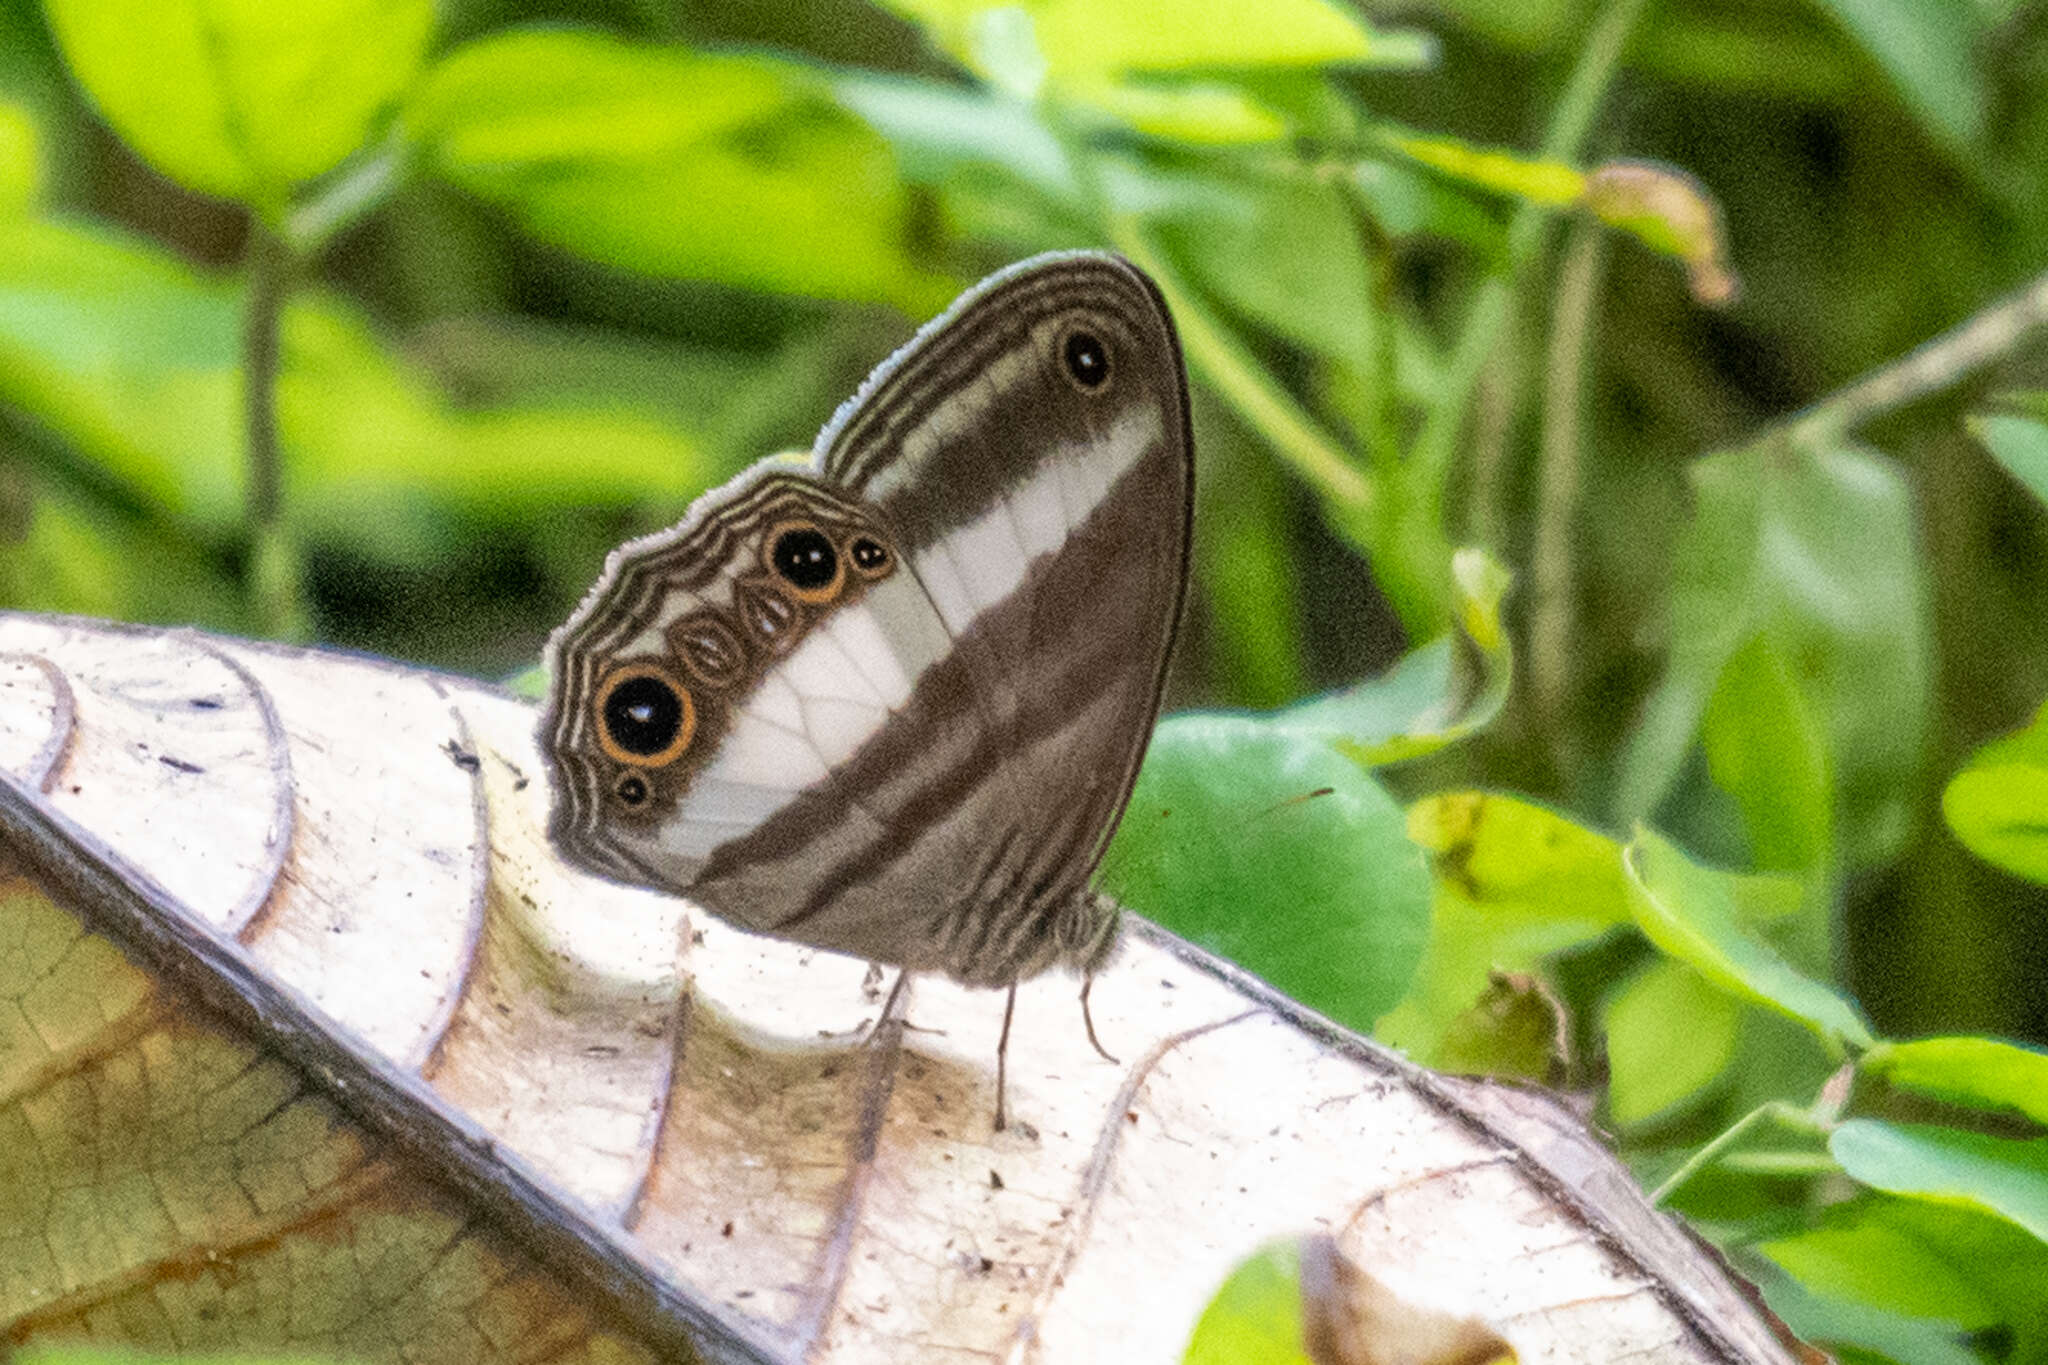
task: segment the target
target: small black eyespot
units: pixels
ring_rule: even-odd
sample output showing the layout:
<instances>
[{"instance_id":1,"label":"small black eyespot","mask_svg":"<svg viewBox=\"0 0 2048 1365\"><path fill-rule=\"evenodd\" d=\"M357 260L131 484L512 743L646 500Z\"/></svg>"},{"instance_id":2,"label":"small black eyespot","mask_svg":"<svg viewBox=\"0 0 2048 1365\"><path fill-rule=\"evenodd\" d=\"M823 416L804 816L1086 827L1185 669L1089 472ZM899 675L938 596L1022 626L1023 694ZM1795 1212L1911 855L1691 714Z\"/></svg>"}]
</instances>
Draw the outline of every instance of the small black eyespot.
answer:
<instances>
[{"instance_id":1,"label":"small black eyespot","mask_svg":"<svg viewBox=\"0 0 2048 1365\"><path fill-rule=\"evenodd\" d=\"M850 548L850 555L856 567L864 573L877 573L886 568L889 561L889 550L873 537L862 536L854 540Z\"/></svg>"},{"instance_id":2,"label":"small black eyespot","mask_svg":"<svg viewBox=\"0 0 2048 1365\"><path fill-rule=\"evenodd\" d=\"M785 531L776 540L772 550L771 561L777 573L799 590L814 591L829 586L838 572L836 551L829 537L816 528L805 526Z\"/></svg>"},{"instance_id":3,"label":"small black eyespot","mask_svg":"<svg viewBox=\"0 0 2048 1365\"><path fill-rule=\"evenodd\" d=\"M602 717L607 735L621 751L643 757L661 753L675 741L685 721L684 700L670 684L657 676L639 675L620 682L603 701Z\"/></svg>"},{"instance_id":4,"label":"small black eyespot","mask_svg":"<svg viewBox=\"0 0 2048 1365\"><path fill-rule=\"evenodd\" d=\"M646 801L649 793L645 781L637 775L628 775L617 784L616 791L619 799L629 806L638 806Z\"/></svg>"},{"instance_id":5,"label":"small black eyespot","mask_svg":"<svg viewBox=\"0 0 2048 1365\"><path fill-rule=\"evenodd\" d=\"M1084 331L1077 331L1068 335L1064 343L1063 352L1066 368L1076 383L1087 389L1099 388L1109 377L1110 363L1108 349L1094 334Z\"/></svg>"}]
</instances>

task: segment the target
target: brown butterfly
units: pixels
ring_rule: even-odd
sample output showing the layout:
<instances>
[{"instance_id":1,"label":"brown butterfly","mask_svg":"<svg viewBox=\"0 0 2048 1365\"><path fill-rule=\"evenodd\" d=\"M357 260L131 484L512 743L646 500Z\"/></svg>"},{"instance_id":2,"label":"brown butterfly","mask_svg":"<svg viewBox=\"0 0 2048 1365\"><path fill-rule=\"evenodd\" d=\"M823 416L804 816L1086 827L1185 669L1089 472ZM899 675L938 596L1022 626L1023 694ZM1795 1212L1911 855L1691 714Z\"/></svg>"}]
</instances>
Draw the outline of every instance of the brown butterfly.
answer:
<instances>
[{"instance_id":1,"label":"brown butterfly","mask_svg":"<svg viewBox=\"0 0 2048 1365\"><path fill-rule=\"evenodd\" d=\"M613 879L681 894L745 929L982 986L1009 986L1058 965L1092 974L1114 946L1120 912L1088 883L1121 814L1154 723L1187 575L1193 472L1185 378L1175 333L1159 291L1140 270L1110 254L1061 253L1028 260L977 285L880 367L822 431L808 465L770 458L699 499L679 525L617 549L595 587L550 643L551 691L541 730L555 792L550 833L568 860Z\"/></svg>"}]
</instances>

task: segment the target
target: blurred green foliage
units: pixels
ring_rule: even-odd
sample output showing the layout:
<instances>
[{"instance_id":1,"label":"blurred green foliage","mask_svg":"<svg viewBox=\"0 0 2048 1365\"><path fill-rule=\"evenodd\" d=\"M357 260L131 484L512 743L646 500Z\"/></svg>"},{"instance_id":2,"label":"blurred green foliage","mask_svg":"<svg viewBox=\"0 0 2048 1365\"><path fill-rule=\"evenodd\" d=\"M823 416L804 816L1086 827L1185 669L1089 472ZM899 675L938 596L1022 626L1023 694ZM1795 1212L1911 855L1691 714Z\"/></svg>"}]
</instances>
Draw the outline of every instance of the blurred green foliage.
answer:
<instances>
[{"instance_id":1,"label":"blurred green foliage","mask_svg":"<svg viewBox=\"0 0 2048 1365\"><path fill-rule=\"evenodd\" d=\"M2048 268L2048 5L2015 0L1421 0L1383 16L1334 0L342 0L292 7L247 0L0 0L0 605L303 636L502 677L527 666L618 539L674 520L694 493L769 450L802 445L871 364L973 277L1032 250L1108 245L1150 270L1172 303L1195 383L1200 471L1195 593L1172 686L1179 705L1284 710L1168 719L1106 874L1130 901L1427 1061L1524 1075L1596 1093L1629 1161L1753 1273L1788 1320L1853 1359L2048 1361L2047 1061L2048 805L2048 409L2038 331L2048 290L1968 331L1971 346L1850 386Z\"/></svg>"}]
</instances>

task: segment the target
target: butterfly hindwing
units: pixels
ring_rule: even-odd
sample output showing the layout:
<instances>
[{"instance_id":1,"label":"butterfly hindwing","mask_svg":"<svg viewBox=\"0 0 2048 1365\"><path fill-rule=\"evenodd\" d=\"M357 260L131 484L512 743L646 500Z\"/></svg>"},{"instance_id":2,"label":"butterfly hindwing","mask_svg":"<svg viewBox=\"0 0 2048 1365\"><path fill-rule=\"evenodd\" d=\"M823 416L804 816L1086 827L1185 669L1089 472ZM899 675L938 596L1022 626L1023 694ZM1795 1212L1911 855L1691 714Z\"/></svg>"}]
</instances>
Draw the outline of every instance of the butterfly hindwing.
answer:
<instances>
[{"instance_id":1,"label":"butterfly hindwing","mask_svg":"<svg viewBox=\"0 0 2048 1365\"><path fill-rule=\"evenodd\" d=\"M569 855L608 874L684 892L735 923L809 943L992 984L1042 969L1057 955L1049 926L1079 898L1126 798L1154 718L1185 579L1192 472L1182 365L1164 307L1144 276L1116 258L1079 253L1030 261L979 286L886 363L821 434L811 470L757 469L700 502L680 528L620 552L592 597L557 637L548 740L559 764L556 833ZM681 752L612 753L597 731L623 725L642 749L669 736L663 679L690 695L695 729ZM806 592L780 562L801 567L793 536L845 575ZM691 662L692 621L714 663L737 649L745 664L720 687ZM783 642L760 619L780 609L756 598L795 598ZM887 558L879 570L855 572L857 542ZM623 809L619 783L646 798Z\"/></svg>"}]
</instances>

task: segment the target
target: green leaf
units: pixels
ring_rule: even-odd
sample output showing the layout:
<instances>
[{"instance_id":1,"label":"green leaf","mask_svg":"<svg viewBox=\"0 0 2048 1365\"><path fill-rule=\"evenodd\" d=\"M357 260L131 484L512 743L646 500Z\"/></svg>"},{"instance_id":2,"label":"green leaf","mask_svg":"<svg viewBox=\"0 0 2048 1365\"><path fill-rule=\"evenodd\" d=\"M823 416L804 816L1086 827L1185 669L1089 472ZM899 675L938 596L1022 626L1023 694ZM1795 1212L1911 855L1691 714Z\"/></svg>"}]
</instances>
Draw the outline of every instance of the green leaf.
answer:
<instances>
[{"instance_id":1,"label":"green leaf","mask_svg":"<svg viewBox=\"0 0 2048 1365\"><path fill-rule=\"evenodd\" d=\"M1486 552L1468 546L1452 555L1453 613L1458 633L1413 652L1384 677L1285 710L1274 719L1299 734L1323 734L1345 754L1368 767L1407 760L1434 753L1488 725L1505 703L1513 675L1512 649L1500 617L1513 576Z\"/></svg>"},{"instance_id":2,"label":"green leaf","mask_svg":"<svg viewBox=\"0 0 2048 1365\"><path fill-rule=\"evenodd\" d=\"M1214 82L1194 81L1172 83L1149 81L1076 82L1061 88L1068 102L1083 105L1151 137L1199 145L1220 146L1274 142L1286 136L1290 127L1283 117L1239 88Z\"/></svg>"},{"instance_id":3,"label":"green leaf","mask_svg":"<svg viewBox=\"0 0 2048 1365\"><path fill-rule=\"evenodd\" d=\"M1512 796L1479 792L1443 793L1417 801L1408 812L1409 837L1434 857L1440 879L1458 888L1467 899L1497 915L1554 921L1568 925L1583 939L1631 922L1629 891L1616 841L1537 803Z\"/></svg>"},{"instance_id":4,"label":"green leaf","mask_svg":"<svg viewBox=\"0 0 2048 1365\"><path fill-rule=\"evenodd\" d=\"M1115 209L1142 218L1150 235L1207 291L1285 339L1314 353L1363 365L1369 332L1363 309L1373 305L1369 282L1351 214L1334 188L1284 170L1230 169L1184 160L1129 158L1106 158L1101 166L1105 191Z\"/></svg>"},{"instance_id":5,"label":"green leaf","mask_svg":"<svg viewBox=\"0 0 2048 1365\"><path fill-rule=\"evenodd\" d=\"M1879 1190L1938 1203L1964 1205L2005 1219L2048 1242L2048 1138L2014 1139L1923 1124L1898 1124L1868 1119L1853 1119L1842 1124L1830 1138L1830 1152L1852 1178Z\"/></svg>"},{"instance_id":6,"label":"green leaf","mask_svg":"<svg viewBox=\"0 0 2048 1365\"><path fill-rule=\"evenodd\" d=\"M1101 872L1101 883L1119 901L1253 971L1308 1005L1361 1029L1405 992L1424 947L1430 889L1421 853L1407 841L1401 809L1368 774L1316 737L1296 735L1268 718L1198 713L1172 716L1160 724Z\"/></svg>"},{"instance_id":7,"label":"green leaf","mask_svg":"<svg viewBox=\"0 0 2048 1365\"><path fill-rule=\"evenodd\" d=\"M1840 863L1852 869L1887 859L1911 831L1929 716L1933 645L1913 495L1890 460L1856 447L1796 448L1775 444L1715 454L1691 466L1695 512L1676 549L1668 631L1670 650L1664 678L1645 704L1622 765L1615 807L1629 820L1649 818L1676 778L1726 662L1759 633L1767 635L1824 734L1835 776L1834 819Z\"/></svg>"},{"instance_id":8,"label":"green leaf","mask_svg":"<svg viewBox=\"0 0 2048 1365\"><path fill-rule=\"evenodd\" d=\"M222 528L238 516L241 491L235 379L239 309L232 284L202 276L170 253L99 229L28 219L0 225L0 399L40 420L112 476L128 492L172 517Z\"/></svg>"},{"instance_id":9,"label":"green leaf","mask_svg":"<svg viewBox=\"0 0 2048 1365\"><path fill-rule=\"evenodd\" d=\"M424 146L431 169L471 192L505 207L535 236L603 262L655 275L708 279L785 292L896 302L918 313L937 310L953 287L920 274L906 256L906 200L889 148L877 133L838 105L822 73L788 61L630 44L592 32L540 28L499 34L462 47L433 67L406 111L407 127Z\"/></svg>"},{"instance_id":10,"label":"green leaf","mask_svg":"<svg viewBox=\"0 0 2048 1365\"><path fill-rule=\"evenodd\" d=\"M2048 504L2048 425L2039 420L2014 415L1980 414L1967 419L1966 426L1997 461L2038 499Z\"/></svg>"},{"instance_id":11,"label":"green leaf","mask_svg":"<svg viewBox=\"0 0 2048 1365\"><path fill-rule=\"evenodd\" d=\"M1284 530L1291 492L1285 473L1271 455L1235 424L1209 425L1198 458L1196 522L1208 529L1194 541L1193 571L1208 628L1205 654L1214 674L1234 681L1233 701L1260 708L1279 706L1302 695L1304 646L1295 556Z\"/></svg>"},{"instance_id":12,"label":"green leaf","mask_svg":"<svg viewBox=\"0 0 2048 1365\"><path fill-rule=\"evenodd\" d=\"M1987 1332L2016 1329L2023 1335L2041 1332L2048 1303L2048 1246L2002 1219L1968 1209L1871 1192L1827 1209L1812 1227L1761 1243L1756 1249L1798 1280L1807 1291L1839 1301L1937 1322L1954 1331ZM2035 1359L2022 1340L2009 1359Z\"/></svg>"},{"instance_id":13,"label":"green leaf","mask_svg":"<svg viewBox=\"0 0 2048 1365\"><path fill-rule=\"evenodd\" d=\"M1955 1331L1945 1324L1931 1323L1885 1309L1814 1294L1796 1281L1774 1275L1765 1277L1760 1286L1770 1309L1782 1319L1801 1341L1836 1348L1844 1360L1894 1362L1898 1365L1983 1365L1983 1357L1957 1340Z\"/></svg>"},{"instance_id":14,"label":"green leaf","mask_svg":"<svg viewBox=\"0 0 2048 1365\"><path fill-rule=\"evenodd\" d=\"M1025 188L1057 203L1078 209L1084 198L1080 178L1064 145L1032 114L1031 106L969 88L851 70L831 74L832 88L839 101L881 132L896 150L904 175L939 190L974 170L998 170Z\"/></svg>"},{"instance_id":15,"label":"green leaf","mask_svg":"<svg viewBox=\"0 0 2048 1365\"><path fill-rule=\"evenodd\" d=\"M633 505L647 498L679 505L721 472L688 437L651 416L594 402L460 407L391 356L356 313L319 294L303 294L285 313L278 399L290 520L299 531L407 563L435 550L436 529L451 512L498 521L543 517L564 504ZM0 224L0 399L35 417L129 495L190 532L219 536L240 525L244 470L239 436L238 300L232 283L205 278L160 249L96 231L36 220Z\"/></svg>"},{"instance_id":16,"label":"green leaf","mask_svg":"<svg viewBox=\"0 0 2048 1365\"><path fill-rule=\"evenodd\" d=\"M1801 872L1824 868L1831 859L1833 787L1825 738L1772 638L1760 633L1735 652L1724 668L1705 711L1702 738L1712 780L1735 800L1742 813L1756 867L1766 871Z\"/></svg>"},{"instance_id":17,"label":"green leaf","mask_svg":"<svg viewBox=\"0 0 2048 1365\"><path fill-rule=\"evenodd\" d=\"M1743 906L1759 899L1771 904L1764 913L1778 913L1787 899L1796 904L1800 894L1797 884L1781 878L1739 876L1694 864L1679 848L1650 830L1641 830L1622 856L1628 875L1631 908L1643 932L1663 951L1695 968L1712 984L1807 1024L1828 1043L1868 1047L1872 1036L1855 1007L1830 987L1799 974L1772 950L1743 931L1744 918L1756 915Z\"/></svg>"},{"instance_id":18,"label":"green leaf","mask_svg":"<svg viewBox=\"0 0 2048 1365\"><path fill-rule=\"evenodd\" d=\"M416 562L442 550L439 522L452 512L499 524L537 521L563 506L635 505L648 502L677 508L725 471L697 443L653 415L608 405L535 403L476 408L458 407L397 361L377 342L362 319L331 301L308 300L287 312L278 400L289 463L291 522L312 538L354 545L396 562Z\"/></svg>"},{"instance_id":19,"label":"green leaf","mask_svg":"<svg viewBox=\"0 0 2048 1365\"><path fill-rule=\"evenodd\" d=\"M1170 72L1209 68L1316 66L1338 63L1415 67L1433 59L1433 44L1425 35L1409 32L1376 33L1346 8L1325 0L1132 0L1112 6L1085 0L1026 0L1021 4L987 0L881 0L886 7L926 27L940 46L981 74L990 75L990 51L1018 40L990 36L1025 22L1050 77L1133 71Z\"/></svg>"},{"instance_id":20,"label":"green leaf","mask_svg":"<svg viewBox=\"0 0 2048 1365\"><path fill-rule=\"evenodd\" d=\"M1982 34L1971 0L1821 0L1821 7L1833 15L1883 70L1926 133L1953 154L1974 162L1976 144L1984 132L1986 94L1973 51Z\"/></svg>"},{"instance_id":21,"label":"green leaf","mask_svg":"<svg viewBox=\"0 0 2048 1365\"><path fill-rule=\"evenodd\" d=\"M0 217L21 213L33 207L41 197L43 175L39 128L28 110L17 104L0 99Z\"/></svg>"},{"instance_id":22,"label":"green leaf","mask_svg":"<svg viewBox=\"0 0 2048 1365\"><path fill-rule=\"evenodd\" d=\"M1615 1122L1628 1127L1665 1114L1706 1096L1735 1057L1741 1012L1733 997L1709 984L1699 973L1680 961L1659 958L1629 977L1603 1004L1602 1017L1610 1068L1609 1108Z\"/></svg>"},{"instance_id":23,"label":"green leaf","mask_svg":"<svg viewBox=\"0 0 2048 1365\"><path fill-rule=\"evenodd\" d=\"M151 165L189 188L245 202L274 215L294 186L329 171L366 142L380 117L410 85L434 30L433 0L325 0L318 4L276 4L261 0L46 0L50 25L74 74L114 129Z\"/></svg>"},{"instance_id":24,"label":"green leaf","mask_svg":"<svg viewBox=\"0 0 2048 1365\"><path fill-rule=\"evenodd\" d=\"M1881 1044L1862 1059L1862 1069L1897 1086L1929 1094L1953 1103L2017 1111L2038 1123L2048 1126L2048 1051L1993 1038L1957 1036Z\"/></svg>"},{"instance_id":25,"label":"green leaf","mask_svg":"<svg viewBox=\"0 0 2048 1365\"><path fill-rule=\"evenodd\" d=\"M1381 140L1389 149L1465 185L1547 207L1562 208L1577 204L1586 191L1586 176L1581 170L1564 162L1520 155L1495 148L1481 147L1452 138L1391 133Z\"/></svg>"},{"instance_id":26,"label":"green leaf","mask_svg":"<svg viewBox=\"0 0 2048 1365\"><path fill-rule=\"evenodd\" d=\"M1943 814L1959 840L1979 857L2021 877L2048 885L2048 707L2044 707L2025 730L1984 745L1949 783L1943 794Z\"/></svg>"},{"instance_id":27,"label":"green leaf","mask_svg":"<svg viewBox=\"0 0 2048 1365\"><path fill-rule=\"evenodd\" d=\"M1424 235L1435 236L1474 248L1489 259L1498 256L1505 246L1505 228L1499 217L1480 201L1444 179L1411 165L1389 160L1366 159L1353 166L1350 178L1358 197L1387 236L1398 239Z\"/></svg>"},{"instance_id":28,"label":"green leaf","mask_svg":"<svg viewBox=\"0 0 2048 1365\"><path fill-rule=\"evenodd\" d=\"M1313 1365L1302 1346L1301 1272L1298 1241L1291 1239L1270 1243L1236 1265L1199 1316L1182 1359L1183 1365Z\"/></svg>"},{"instance_id":29,"label":"green leaf","mask_svg":"<svg viewBox=\"0 0 2048 1365\"><path fill-rule=\"evenodd\" d=\"M1409 994L1375 1023L1375 1034L1431 1065L1448 1064L1452 1032L1461 1018L1489 989L1492 972L1529 972L1550 955L1594 940L1630 922L1629 900L1617 843L1544 807L1509 796L1462 791L1415 802L1408 813L1409 838L1431 853L1435 882L1428 947Z\"/></svg>"},{"instance_id":30,"label":"green leaf","mask_svg":"<svg viewBox=\"0 0 2048 1365\"><path fill-rule=\"evenodd\" d=\"M0 507L13 503L7 536L0 536L0 600L13 609L87 615L123 620L203 624L221 629L250 630L242 591L227 578L218 562L183 537L83 498L54 478L29 476L18 493L5 466L0 466Z\"/></svg>"}]
</instances>

